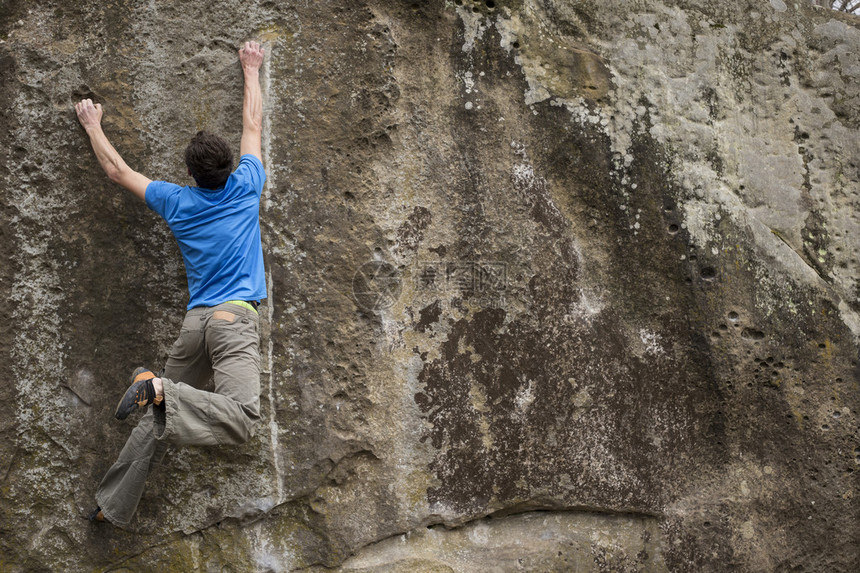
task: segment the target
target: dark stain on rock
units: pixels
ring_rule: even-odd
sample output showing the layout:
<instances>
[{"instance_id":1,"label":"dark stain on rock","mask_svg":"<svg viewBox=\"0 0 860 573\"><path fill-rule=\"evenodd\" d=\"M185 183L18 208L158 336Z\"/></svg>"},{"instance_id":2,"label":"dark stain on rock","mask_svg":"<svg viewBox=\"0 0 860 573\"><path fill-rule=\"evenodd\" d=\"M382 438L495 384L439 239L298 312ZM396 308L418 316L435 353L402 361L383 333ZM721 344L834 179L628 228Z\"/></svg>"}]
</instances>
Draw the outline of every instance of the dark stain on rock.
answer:
<instances>
[{"instance_id":1,"label":"dark stain on rock","mask_svg":"<svg viewBox=\"0 0 860 573\"><path fill-rule=\"evenodd\" d=\"M431 504L453 505L459 512L476 512L493 502L529 499L539 491L555 499L615 509L619 500L642 511L657 511L663 493L648 486L669 470L658 451L701 449L707 437L720 432L720 419L692 435L679 429L689 427L696 408L708 391L690 378L691 366L664 356L636 357L613 312L601 313L590 325L569 321L557 310L576 302L574 289L563 287L563 280L550 274L533 277L530 284L533 303L531 316L506 323L507 313L502 309L485 309L455 323L438 359L425 365L418 378L424 388L414 399L432 426L425 437L440 451L430 466L441 484L427 491ZM596 461L612 459L611 469ZM656 433L649 439L645 427ZM543 460L537 465L527 460Z\"/></svg>"},{"instance_id":2,"label":"dark stain on rock","mask_svg":"<svg viewBox=\"0 0 860 573\"><path fill-rule=\"evenodd\" d=\"M445 245L441 244L440 246L434 247L429 248L428 250L436 254L440 257L444 257L446 255L447 249Z\"/></svg>"},{"instance_id":3,"label":"dark stain on rock","mask_svg":"<svg viewBox=\"0 0 860 573\"><path fill-rule=\"evenodd\" d=\"M430 326L438 321L442 310L440 301L436 300L419 311L420 318L415 326L415 330L419 332L425 332Z\"/></svg>"}]
</instances>

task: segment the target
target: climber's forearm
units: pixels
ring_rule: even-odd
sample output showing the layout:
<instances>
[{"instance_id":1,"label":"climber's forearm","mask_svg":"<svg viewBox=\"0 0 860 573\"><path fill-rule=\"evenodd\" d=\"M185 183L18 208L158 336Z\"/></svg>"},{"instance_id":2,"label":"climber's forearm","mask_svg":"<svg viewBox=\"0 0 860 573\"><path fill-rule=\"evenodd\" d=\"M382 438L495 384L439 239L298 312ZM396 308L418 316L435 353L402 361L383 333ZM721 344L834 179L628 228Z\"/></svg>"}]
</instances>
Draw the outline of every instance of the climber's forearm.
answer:
<instances>
[{"instance_id":1,"label":"climber's forearm","mask_svg":"<svg viewBox=\"0 0 860 573\"><path fill-rule=\"evenodd\" d=\"M151 180L130 168L111 144L102 130L101 121L103 114L102 104L98 103L93 103L91 99L83 99L74 106L80 123L87 133L94 152L101 166L110 179L125 187L141 199L145 199L145 190Z\"/></svg>"},{"instance_id":2,"label":"climber's forearm","mask_svg":"<svg viewBox=\"0 0 860 573\"><path fill-rule=\"evenodd\" d=\"M131 169L112 145L103 131L100 125L87 128L87 132L94 152L98 161L111 181L115 182L130 190L133 194L145 201L145 190L151 180L145 176Z\"/></svg>"},{"instance_id":3,"label":"climber's forearm","mask_svg":"<svg viewBox=\"0 0 860 573\"><path fill-rule=\"evenodd\" d=\"M240 154L251 154L261 158L262 122L262 96L258 69L244 69L243 128L242 137L240 147Z\"/></svg>"},{"instance_id":4,"label":"climber's forearm","mask_svg":"<svg viewBox=\"0 0 860 573\"><path fill-rule=\"evenodd\" d=\"M93 150L101 166L109 178L114 182L118 182L121 177L123 172L130 169L123 159L109 141L103 131L100 124L86 129Z\"/></svg>"}]
</instances>

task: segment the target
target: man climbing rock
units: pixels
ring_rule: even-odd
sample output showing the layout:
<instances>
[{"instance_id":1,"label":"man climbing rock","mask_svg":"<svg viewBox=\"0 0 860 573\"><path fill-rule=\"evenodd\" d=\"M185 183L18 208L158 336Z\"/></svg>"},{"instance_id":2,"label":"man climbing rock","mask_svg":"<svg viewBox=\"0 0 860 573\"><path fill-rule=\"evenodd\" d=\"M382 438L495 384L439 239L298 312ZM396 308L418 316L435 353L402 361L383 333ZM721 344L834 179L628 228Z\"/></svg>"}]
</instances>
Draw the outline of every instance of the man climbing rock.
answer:
<instances>
[{"instance_id":1,"label":"man climbing rock","mask_svg":"<svg viewBox=\"0 0 860 573\"><path fill-rule=\"evenodd\" d=\"M239 163L234 172L232 151L224 139L206 132L198 132L185 150L185 163L197 186L182 186L162 181L153 181L129 168L101 130L102 106L86 99L75 105L78 118L87 133L98 161L111 180L127 188L165 219L178 243L184 260L190 297L179 337L172 347L160 377L142 366L132 373L131 384L117 406L115 416L121 420L153 404L133 430L116 463L107 471L95 495L98 506L89 518L122 526L128 525L138 505L149 469L163 458L168 444L201 446L245 443L251 436L260 418L259 395L259 329L257 307L266 292L258 206L266 177L261 160L262 102L259 74L265 52L257 42L246 42L238 54L244 74L243 126ZM214 393L200 389L213 376Z\"/></svg>"}]
</instances>

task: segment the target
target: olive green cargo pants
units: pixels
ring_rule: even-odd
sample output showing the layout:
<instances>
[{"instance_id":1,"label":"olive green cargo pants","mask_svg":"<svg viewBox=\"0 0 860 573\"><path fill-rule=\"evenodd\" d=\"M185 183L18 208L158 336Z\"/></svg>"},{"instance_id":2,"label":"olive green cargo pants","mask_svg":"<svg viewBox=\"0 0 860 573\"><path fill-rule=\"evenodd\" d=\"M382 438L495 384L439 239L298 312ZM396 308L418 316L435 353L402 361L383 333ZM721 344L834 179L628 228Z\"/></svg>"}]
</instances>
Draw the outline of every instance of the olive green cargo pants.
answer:
<instances>
[{"instance_id":1,"label":"olive green cargo pants","mask_svg":"<svg viewBox=\"0 0 860 573\"><path fill-rule=\"evenodd\" d=\"M259 323L257 311L230 302L213 307L196 307L187 312L178 338L171 349L161 378L164 386L164 401L162 405L150 407L132 432L115 464L106 473L96 493L96 500L106 519L114 525L125 526L130 522L142 495L146 478L153 466L161 462L169 444L203 446L241 444L248 440L260 418L259 394L260 390ZM214 377L214 392L205 391L200 388Z\"/></svg>"}]
</instances>

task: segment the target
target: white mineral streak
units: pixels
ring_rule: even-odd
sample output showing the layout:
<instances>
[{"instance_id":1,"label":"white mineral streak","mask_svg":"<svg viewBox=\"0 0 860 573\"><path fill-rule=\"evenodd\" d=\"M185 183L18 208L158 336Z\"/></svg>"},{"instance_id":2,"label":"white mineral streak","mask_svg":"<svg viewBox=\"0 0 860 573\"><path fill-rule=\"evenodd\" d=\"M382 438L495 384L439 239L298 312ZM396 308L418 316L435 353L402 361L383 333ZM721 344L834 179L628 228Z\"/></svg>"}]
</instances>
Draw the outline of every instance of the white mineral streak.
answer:
<instances>
[{"instance_id":1,"label":"white mineral streak","mask_svg":"<svg viewBox=\"0 0 860 573\"><path fill-rule=\"evenodd\" d=\"M270 441L273 469L276 481L277 504L284 501L284 485L280 459L279 428L276 415L274 352L274 304L275 298L272 278L270 269L266 274L268 302L266 306L269 329L267 345L268 394L269 406L269 427ZM262 149L267 170L267 182L264 188L264 199L266 207L270 205L271 190L276 188L275 170L269 167L273 165L271 155L272 143L271 128L273 117L271 113L272 101L276 96L271 85L271 65L267 64L263 68L264 115L262 139ZM267 55L271 59L271 47L269 47Z\"/></svg>"}]
</instances>

